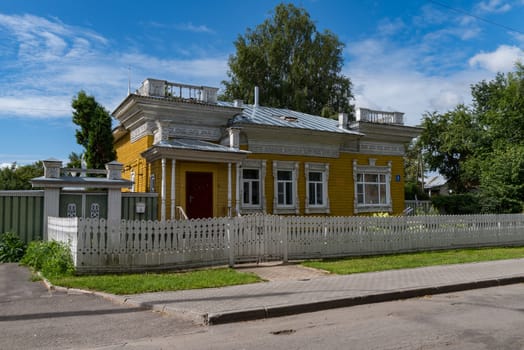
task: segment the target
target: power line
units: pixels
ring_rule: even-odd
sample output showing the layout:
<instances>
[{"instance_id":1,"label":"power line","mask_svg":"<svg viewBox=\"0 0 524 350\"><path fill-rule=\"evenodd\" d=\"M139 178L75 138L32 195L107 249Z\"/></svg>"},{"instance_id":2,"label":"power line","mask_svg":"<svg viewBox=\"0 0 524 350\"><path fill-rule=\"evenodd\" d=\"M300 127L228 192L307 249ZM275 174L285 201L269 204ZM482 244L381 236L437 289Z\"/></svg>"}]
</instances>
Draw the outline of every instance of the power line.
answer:
<instances>
[{"instance_id":1,"label":"power line","mask_svg":"<svg viewBox=\"0 0 524 350\"><path fill-rule=\"evenodd\" d=\"M473 14L467 11L457 8L451 6L438 1L430 0L427 1L434 4L448 9L465 15L479 20L498 27L514 32L524 35L524 32L505 25L490 20Z\"/></svg>"}]
</instances>

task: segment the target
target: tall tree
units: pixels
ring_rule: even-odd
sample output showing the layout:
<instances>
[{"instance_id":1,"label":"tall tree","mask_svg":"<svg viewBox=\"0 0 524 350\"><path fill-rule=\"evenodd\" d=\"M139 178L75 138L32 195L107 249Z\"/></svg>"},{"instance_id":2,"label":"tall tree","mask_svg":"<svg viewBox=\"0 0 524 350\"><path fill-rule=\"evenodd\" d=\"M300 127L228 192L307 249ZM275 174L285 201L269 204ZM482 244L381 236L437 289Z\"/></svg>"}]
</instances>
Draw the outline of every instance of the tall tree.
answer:
<instances>
[{"instance_id":1,"label":"tall tree","mask_svg":"<svg viewBox=\"0 0 524 350\"><path fill-rule=\"evenodd\" d=\"M116 159L116 153L113 147L113 138L111 124L111 117L104 107L97 102L93 96L88 96L84 91L80 91L76 97L72 100L73 114L73 122L81 128L76 130L76 135L77 143L83 146L85 150L85 157L88 168L102 169L106 163Z\"/></svg>"},{"instance_id":2,"label":"tall tree","mask_svg":"<svg viewBox=\"0 0 524 350\"><path fill-rule=\"evenodd\" d=\"M458 106L454 110L444 114L431 114L424 116L422 124L424 128L420 141L424 150L425 161L431 170L437 170L448 178L451 188L457 192L472 192L479 199L482 210L486 212L519 212L523 209L524 197L524 66L517 62L515 71L506 74L500 73L491 81L482 81L471 86L473 101L472 107Z\"/></svg>"},{"instance_id":3,"label":"tall tree","mask_svg":"<svg viewBox=\"0 0 524 350\"><path fill-rule=\"evenodd\" d=\"M342 54L344 46L337 36L330 31L318 32L314 23L306 11L291 4L278 4L272 16L254 29L247 29L246 33L235 41L236 54L229 57L229 81L223 81L225 88L223 98L231 100L237 98L247 101L254 101L254 87L258 86L260 90L260 104L273 107L286 108L329 117L339 112L353 113L351 81L341 73L343 62Z\"/></svg>"},{"instance_id":4,"label":"tall tree","mask_svg":"<svg viewBox=\"0 0 524 350\"><path fill-rule=\"evenodd\" d=\"M479 139L479 133L478 126L474 117L470 110L466 106L460 105L453 110L444 114L432 113L424 115L422 123L423 131L419 139L424 155L424 160L430 170L436 170L447 178L451 189L456 192L466 192L478 185L478 174L465 164L474 157L476 147L476 143Z\"/></svg>"}]
</instances>

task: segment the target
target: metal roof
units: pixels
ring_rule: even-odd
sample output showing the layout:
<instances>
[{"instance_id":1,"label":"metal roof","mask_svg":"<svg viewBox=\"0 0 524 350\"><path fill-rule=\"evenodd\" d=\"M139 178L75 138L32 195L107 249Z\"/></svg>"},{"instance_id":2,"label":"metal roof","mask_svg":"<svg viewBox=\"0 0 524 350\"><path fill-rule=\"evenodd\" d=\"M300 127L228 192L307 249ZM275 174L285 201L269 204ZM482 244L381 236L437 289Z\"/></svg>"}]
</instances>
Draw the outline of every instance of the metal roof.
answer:
<instances>
[{"instance_id":1,"label":"metal roof","mask_svg":"<svg viewBox=\"0 0 524 350\"><path fill-rule=\"evenodd\" d=\"M233 119L233 124L249 124L270 126L321 131L357 135L363 135L360 132L339 127L338 120L331 119L286 109L270 107L248 105L242 105L242 112ZM234 107L233 102L218 101L218 105L226 107Z\"/></svg>"},{"instance_id":2,"label":"metal roof","mask_svg":"<svg viewBox=\"0 0 524 350\"><path fill-rule=\"evenodd\" d=\"M155 144L154 146L169 148L192 150L204 151L221 152L244 153L251 153L243 150L238 150L222 145L204 141L192 139L173 139L166 141L161 141Z\"/></svg>"}]
</instances>

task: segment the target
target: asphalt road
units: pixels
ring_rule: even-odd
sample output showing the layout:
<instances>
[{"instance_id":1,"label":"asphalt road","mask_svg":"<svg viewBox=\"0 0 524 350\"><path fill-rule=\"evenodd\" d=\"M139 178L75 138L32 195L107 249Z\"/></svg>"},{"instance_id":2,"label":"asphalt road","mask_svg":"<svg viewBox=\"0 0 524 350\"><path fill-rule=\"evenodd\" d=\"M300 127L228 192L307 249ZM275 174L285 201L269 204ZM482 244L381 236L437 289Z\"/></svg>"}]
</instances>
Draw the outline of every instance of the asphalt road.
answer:
<instances>
[{"instance_id":1,"label":"asphalt road","mask_svg":"<svg viewBox=\"0 0 524 350\"><path fill-rule=\"evenodd\" d=\"M216 350L235 349L265 350L290 349L312 350L343 349L359 350L410 349L429 350L433 349L462 350L484 349L495 350L524 349L524 284L497 287L390 302L357 306L286 317L239 323L211 326L202 333L174 335L164 338L155 338L144 341L130 342L118 349L212 349ZM117 347L108 347L103 349L114 349Z\"/></svg>"},{"instance_id":2,"label":"asphalt road","mask_svg":"<svg viewBox=\"0 0 524 350\"><path fill-rule=\"evenodd\" d=\"M81 294L49 293L41 282L30 283L28 271L9 264L0 264L0 349L247 349L367 349L524 349L524 284L520 284L432 296L401 301L364 305L285 317L205 327L196 325L179 318L116 304L96 296Z\"/></svg>"},{"instance_id":3,"label":"asphalt road","mask_svg":"<svg viewBox=\"0 0 524 350\"><path fill-rule=\"evenodd\" d=\"M73 349L99 347L115 344L123 344L142 340L202 331L203 327L195 325L188 321L137 308L116 304L96 296L84 294L69 294L58 292L49 292L42 282L30 282L30 272L13 264L0 264L0 349Z\"/></svg>"}]
</instances>

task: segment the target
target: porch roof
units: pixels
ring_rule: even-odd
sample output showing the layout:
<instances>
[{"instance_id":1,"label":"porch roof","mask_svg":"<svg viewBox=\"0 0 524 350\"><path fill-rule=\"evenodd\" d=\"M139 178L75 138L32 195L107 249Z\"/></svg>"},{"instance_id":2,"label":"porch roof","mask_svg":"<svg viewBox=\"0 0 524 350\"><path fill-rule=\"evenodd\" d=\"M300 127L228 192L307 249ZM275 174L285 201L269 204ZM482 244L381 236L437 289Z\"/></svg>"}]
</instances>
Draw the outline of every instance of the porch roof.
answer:
<instances>
[{"instance_id":1,"label":"porch roof","mask_svg":"<svg viewBox=\"0 0 524 350\"><path fill-rule=\"evenodd\" d=\"M152 161L164 158L182 160L186 160L210 162L237 162L242 160L251 152L243 150L239 150L222 145L195 139L173 139L171 140L164 140L155 144L141 154L147 161Z\"/></svg>"}]
</instances>

